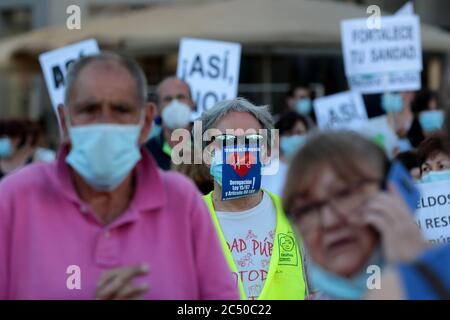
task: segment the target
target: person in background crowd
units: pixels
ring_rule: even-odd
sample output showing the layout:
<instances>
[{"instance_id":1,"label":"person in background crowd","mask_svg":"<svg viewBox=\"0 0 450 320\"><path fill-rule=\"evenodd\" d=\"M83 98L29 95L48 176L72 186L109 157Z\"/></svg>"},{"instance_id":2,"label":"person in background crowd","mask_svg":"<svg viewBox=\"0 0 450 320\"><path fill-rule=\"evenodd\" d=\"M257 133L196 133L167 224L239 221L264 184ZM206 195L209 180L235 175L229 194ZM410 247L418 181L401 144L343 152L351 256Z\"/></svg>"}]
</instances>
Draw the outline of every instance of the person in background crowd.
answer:
<instances>
[{"instance_id":1,"label":"person in background crowd","mask_svg":"<svg viewBox=\"0 0 450 320\"><path fill-rule=\"evenodd\" d=\"M430 134L442 128L444 120L444 112L438 108L438 100L436 94L430 90L424 89L416 94L415 98L411 101L411 107L414 117L410 130L408 132L408 138L413 147L417 148L420 143Z\"/></svg>"},{"instance_id":2,"label":"person in background crowd","mask_svg":"<svg viewBox=\"0 0 450 320\"><path fill-rule=\"evenodd\" d=\"M420 166L421 182L432 182L446 180L450 180L450 157L447 152L447 148L446 148L443 134L437 133L426 138L419 146L417 151L419 167Z\"/></svg>"},{"instance_id":3,"label":"person in background crowd","mask_svg":"<svg viewBox=\"0 0 450 320\"><path fill-rule=\"evenodd\" d=\"M397 300L401 299L416 300L435 300L439 299L446 300L450 300L450 274L448 270L450 263L450 244L433 247L427 250L411 263L403 263L392 266L383 273L381 283L383 284L380 290L373 290L369 292L366 298L370 300ZM445 133L444 140L445 152L449 155L450 153L448 141L450 141L450 114L447 108L445 119Z\"/></svg>"},{"instance_id":4,"label":"person in background crowd","mask_svg":"<svg viewBox=\"0 0 450 320\"><path fill-rule=\"evenodd\" d=\"M214 188L214 182L207 167L202 164L196 164L192 163L188 164L183 163L179 165L173 165L172 168L173 170L183 174L192 180L203 195L209 194Z\"/></svg>"},{"instance_id":5,"label":"person in background crowd","mask_svg":"<svg viewBox=\"0 0 450 320\"><path fill-rule=\"evenodd\" d=\"M292 157L296 152L304 143L309 127L307 119L303 116L293 111L289 111L282 115L275 125L275 128L279 130L279 145L281 150L280 161L278 161L278 170L277 174L267 175L262 176L262 187L267 190L277 195L281 196L285 181L289 162Z\"/></svg>"},{"instance_id":6,"label":"person in background crowd","mask_svg":"<svg viewBox=\"0 0 450 320\"><path fill-rule=\"evenodd\" d=\"M52 151L39 147L39 138L41 131L40 127L38 123L27 119L4 119L0 121L0 179L4 176L13 172L31 163L44 161L47 162L53 161L55 156Z\"/></svg>"},{"instance_id":7,"label":"person in background crowd","mask_svg":"<svg viewBox=\"0 0 450 320\"><path fill-rule=\"evenodd\" d=\"M146 102L147 86L143 70L134 62L109 52L82 57L70 67L66 80L65 104L58 107L63 131L63 143L56 162L29 166L3 179L0 186L0 299L183 299L239 299L238 290L232 279L209 214L200 194L190 181L178 173L161 171L143 146L149 134L155 106Z\"/></svg>"},{"instance_id":8,"label":"person in background crowd","mask_svg":"<svg viewBox=\"0 0 450 320\"><path fill-rule=\"evenodd\" d=\"M272 117L267 107L254 105L242 98L220 102L210 109L204 112L201 117L203 133L214 129L218 132L211 143L205 143L203 147L211 151L210 171L214 181L214 190L204 198L208 206L230 267L238 283L242 298L253 299L303 299L307 290L303 274L303 261L301 251L283 211L280 197L265 190L259 190L255 193L232 200L222 200L222 178L223 166L231 164L221 162L223 142L232 140L240 145L240 140L252 138L244 135L232 135L229 130L248 132L252 130L257 132L261 129L269 130L267 137L269 141L273 127ZM264 145L264 136L257 135L260 145ZM268 152L264 146L260 157Z\"/></svg>"},{"instance_id":9,"label":"person in background crowd","mask_svg":"<svg viewBox=\"0 0 450 320\"><path fill-rule=\"evenodd\" d=\"M411 103L414 98L416 93L412 91L404 91L406 92L394 93L387 93L382 95L381 100L381 106L388 116L391 125L399 138L398 145L398 151L401 152L412 150L412 146L407 136L414 119L414 115L411 109Z\"/></svg>"},{"instance_id":10,"label":"person in background crowd","mask_svg":"<svg viewBox=\"0 0 450 320\"><path fill-rule=\"evenodd\" d=\"M304 116L307 120L309 128L313 126L315 120L313 110L313 95L310 89L303 85L292 85L287 94L286 101L287 109L285 112L293 111L298 113L300 115Z\"/></svg>"},{"instance_id":11,"label":"person in background crowd","mask_svg":"<svg viewBox=\"0 0 450 320\"><path fill-rule=\"evenodd\" d=\"M171 155L172 149L179 141L172 141L171 136L172 132L177 129L184 128L190 131L190 125L192 114L194 110L194 103L192 99L190 87L186 82L175 77L168 77L159 84L156 91L157 107L157 115L155 118L157 123L161 123L161 132L156 136L150 139L146 144L146 146L158 163L158 166L164 170L170 170L172 166Z\"/></svg>"},{"instance_id":12,"label":"person in background crowd","mask_svg":"<svg viewBox=\"0 0 450 320\"><path fill-rule=\"evenodd\" d=\"M302 238L306 253L311 260L307 271L311 289L318 291L318 297L340 299L361 299L367 289L367 279L371 273L367 273L368 266L374 265L382 268L387 263L412 260L424 249L425 243L408 207L391 184L387 183L388 191L384 190L384 182L389 162L383 150L374 143L354 133L342 131L322 133L312 136L294 157L289 168L283 200L285 211Z\"/></svg>"},{"instance_id":13,"label":"person in background crowd","mask_svg":"<svg viewBox=\"0 0 450 320\"><path fill-rule=\"evenodd\" d=\"M412 177L415 181L419 181L421 176L419 163L418 161L417 152L415 151L405 151L400 153L394 158L399 161L400 161L409 172Z\"/></svg>"}]
</instances>

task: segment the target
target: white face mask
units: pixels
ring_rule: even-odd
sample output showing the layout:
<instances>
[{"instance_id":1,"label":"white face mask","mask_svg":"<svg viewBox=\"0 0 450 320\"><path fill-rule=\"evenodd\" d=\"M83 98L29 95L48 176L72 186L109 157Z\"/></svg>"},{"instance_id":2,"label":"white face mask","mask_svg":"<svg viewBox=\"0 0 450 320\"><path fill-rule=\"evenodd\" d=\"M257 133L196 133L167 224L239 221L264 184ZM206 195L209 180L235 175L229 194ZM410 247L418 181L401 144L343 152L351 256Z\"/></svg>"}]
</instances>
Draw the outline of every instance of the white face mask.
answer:
<instances>
[{"instance_id":1,"label":"white face mask","mask_svg":"<svg viewBox=\"0 0 450 320\"><path fill-rule=\"evenodd\" d=\"M170 104L166 106L162 112L162 123L168 128L172 130L180 128L185 128L189 124L191 120L192 112L191 108L187 105L181 102L176 99L173 99Z\"/></svg>"}]
</instances>

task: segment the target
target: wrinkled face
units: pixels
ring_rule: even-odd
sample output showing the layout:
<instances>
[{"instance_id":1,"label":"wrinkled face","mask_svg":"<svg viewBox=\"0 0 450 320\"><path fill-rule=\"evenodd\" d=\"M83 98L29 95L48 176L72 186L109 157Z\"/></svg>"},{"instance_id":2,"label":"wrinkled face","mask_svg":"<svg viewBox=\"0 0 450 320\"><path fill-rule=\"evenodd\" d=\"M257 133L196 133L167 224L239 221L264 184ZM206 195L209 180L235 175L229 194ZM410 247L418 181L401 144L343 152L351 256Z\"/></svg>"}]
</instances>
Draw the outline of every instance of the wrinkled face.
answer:
<instances>
[{"instance_id":1,"label":"wrinkled face","mask_svg":"<svg viewBox=\"0 0 450 320\"><path fill-rule=\"evenodd\" d=\"M363 213L365 205L370 198L378 192L379 184L372 182L367 182L350 185L339 179L329 166L321 166L317 171L317 177L311 187L307 197L295 199L294 212L297 212L296 226L313 261L326 270L343 277L350 277L358 272L367 262L378 242L375 232L359 223Z\"/></svg>"},{"instance_id":2,"label":"wrinkled face","mask_svg":"<svg viewBox=\"0 0 450 320\"><path fill-rule=\"evenodd\" d=\"M160 112L175 99L189 106L193 109L194 104L191 98L188 86L182 81L177 79L170 79L165 81L160 85L158 94L159 98L158 104Z\"/></svg>"},{"instance_id":3,"label":"wrinkled face","mask_svg":"<svg viewBox=\"0 0 450 320\"><path fill-rule=\"evenodd\" d=\"M143 127L141 131L140 144L145 140L151 125L151 118L153 114L153 107L151 103L146 105L139 99L136 82L126 68L115 62L105 61L94 61L85 66L80 72L74 84L70 98L70 103L66 109L70 113L68 118L61 107L60 115L64 120L63 128L67 139L69 125L74 126L97 124L105 124L136 125L143 122Z\"/></svg>"},{"instance_id":4,"label":"wrinkled face","mask_svg":"<svg viewBox=\"0 0 450 320\"><path fill-rule=\"evenodd\" d=\"M433 155L433 157L430 157L422 164L421 169L422 176L432 171L441 171L450 169L450 157L446 155L446 154L442 152L438 152L437 154Z\"/></svg>"}]
</instances>

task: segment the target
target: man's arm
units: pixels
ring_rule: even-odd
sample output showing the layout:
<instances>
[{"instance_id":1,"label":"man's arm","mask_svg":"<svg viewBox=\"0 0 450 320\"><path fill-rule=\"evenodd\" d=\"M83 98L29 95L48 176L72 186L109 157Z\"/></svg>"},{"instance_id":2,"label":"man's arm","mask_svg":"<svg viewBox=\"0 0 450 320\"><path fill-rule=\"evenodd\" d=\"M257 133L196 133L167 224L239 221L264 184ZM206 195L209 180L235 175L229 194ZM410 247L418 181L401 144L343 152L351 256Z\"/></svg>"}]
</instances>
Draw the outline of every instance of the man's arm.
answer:
<instances>
[{"instance_id":1,"label":"man's arm","mask_svg":"<svg viewBox=\"0 0 450 320\"><path fill-rule=\"evenodd\" d=\"M0 300L8 299L9 285L9 268L10 262L11 230L12 226L11 225L11 206L7 191L4 183L0 183Z\"/></svg>"}]
</instances>

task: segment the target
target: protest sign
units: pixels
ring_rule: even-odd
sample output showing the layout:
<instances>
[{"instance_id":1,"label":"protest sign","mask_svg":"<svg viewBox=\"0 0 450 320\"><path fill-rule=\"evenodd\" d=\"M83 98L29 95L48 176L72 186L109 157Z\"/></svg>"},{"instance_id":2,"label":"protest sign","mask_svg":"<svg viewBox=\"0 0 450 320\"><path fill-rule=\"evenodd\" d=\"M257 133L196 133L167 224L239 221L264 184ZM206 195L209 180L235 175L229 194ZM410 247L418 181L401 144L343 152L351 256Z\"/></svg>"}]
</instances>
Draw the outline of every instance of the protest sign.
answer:
<instances>
[{"instance_id":1,"label":"protest sign","mask_svg":"<svg viewBox=\"0 0 450 320\"><path fill-rule=\"evenodd\" d=\"M318 127L323 130L330 129L356 129L367 122L368 116L361 95L354 92L349 91L319 98L314 100L314 111L316 116Z\"/></svg>"},{"instance_id":2,"label":"protest sign","mask_svg":"<svg viewBox=\"0 0 450 320\"><path fill-rule=\"evenodd\" d=\"M396 15L413 15L414 13L414 7L412 1L410 1L406 3L399 9L397 11L395 14Z\"/></svg>"},{"instance_id":3,"label":"protest sign","mask_svg":"<svg viewBox=\"0 0 450 320\"><path fill-rule=\"evenodd\" d=\"M403 91L416 91L421 89L421 76L420 72L414 71L404 71L400 72L378 73L359 75L348 76L348 81L350 88L354 91L360 92L362 94L368 94Z\"/></svg>"},{"instance_id":4,"label":"protest sign","mask_svg":"<svg viewBox=\"0 0 450 320\"><path fill-rule=\"evenodd\" d=\"M256 193L260 189L261 183L261 172L260 147L247 144L242 146L227 146L223 148L222 158L223 162L222 183L222 200L238 198Z\"/></svg>"},{"instance_id":5,"label":"protest sign","mask_svg":"<svg viewBox=\"0 0 450 320\"><path fill-rule=\"evenodd\" d=\"M238 90L241 50L241 45L237 43L187 38L183 38L180 42L177 71L177 77L183 79L190 85L194 101L197 107L196 116L200 116L202 112L210 108L219 101L236 98Z\"/></svg>"},{"instance_id":6,"label":"protest sign","mask_svg":"<svg viewBox=\"0 0 450 320\"><path fill-rule=\"evenodd\" d=\"M425 239L433 243L438 244L450 243L450 181L438 181L440 182L421 183L417 184L421 194L421 197L418 203L415 215L416 221L420 228Z\"/></svg>"},{"instance_id":7,"label":"protest sign","mask_svg":"<svg viewBox=\"0 0 450 320\"><path fill-rule=\"evenodd\" d=\"M384 149L388 157L392 159L394 156L394 152L398 144L398 138L394 130L390 126L388 121L387 116L377 116L379 117L370 118L366 124L362 128L358 128L360 133L370 139L374 141Z\"/></svg>"},{"instance_id":8,"label":"protest sign","mask_svg":"<svg viewBox=\"0 0 450 320\"><path fill-rule=\"evenodd\" d=\"M56 113L58 105L63 103L64 99L66 80L67 68L80 57L99 53L99 48L96 39L90 39L41 54L39 57L40 64L43 71L44 76L49 94L53 107Z\"/></svg>"},{"instance_id":9,"label":"protest sign","mask_svg":"<svg viewBox=\"0 0 450 320\"><path fill-rule=\"evenodd\" d=\"M418 72L422 70L422 59L419 16L413 15L401 15L395 16L381 17L381 28L368 28L366 22L366 18L358 19L345 20L341 22L341 29L342 45L346 75L351 76L361 74L386 73L391 72L410 71L414 71Z\"/></svg>"},{"instance_id":10,"label":"protest sign","mask_svg":"<svg viewBox=\"0 0 450 320\"><path fill-rule=\"evenodd\" d=\"M399 72L378 73L366 74L359 74L348 76L348 80L351 90L359 92L362 94L369 94L400 91L417 91L421 89L421 76L420 71L401 71ZM400 16L404 15L409 16L413 15L414 11L412 3L408 2L395 13L395 16Z\"/></svg>"}]
</instances>

